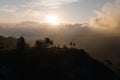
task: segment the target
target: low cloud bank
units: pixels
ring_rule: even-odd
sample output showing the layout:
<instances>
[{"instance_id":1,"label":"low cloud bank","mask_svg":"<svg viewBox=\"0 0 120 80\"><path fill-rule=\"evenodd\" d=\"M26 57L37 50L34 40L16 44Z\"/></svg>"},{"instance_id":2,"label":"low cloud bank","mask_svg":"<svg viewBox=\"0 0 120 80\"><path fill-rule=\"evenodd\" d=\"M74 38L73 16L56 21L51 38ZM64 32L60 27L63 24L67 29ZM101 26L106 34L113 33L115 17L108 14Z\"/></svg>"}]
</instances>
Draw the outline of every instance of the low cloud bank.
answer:
<instances>
[{"instance_id":1,"label":"low cloud bank","mask_svg":"<svg viewBox=\"0 0 120 80\"><path fill-rule=\"evenodd\" d=\"M114 3L116 4L111 4L111 3L104 5L101 11L97 11L96 14L97 12L97 16L93 18L92 19L90 23L91 27L92 27L98 30L108 33L112 33L113 35L113 33L118 34L120 34L120 0L118 0Z\"/></svg>"}]
</instances>

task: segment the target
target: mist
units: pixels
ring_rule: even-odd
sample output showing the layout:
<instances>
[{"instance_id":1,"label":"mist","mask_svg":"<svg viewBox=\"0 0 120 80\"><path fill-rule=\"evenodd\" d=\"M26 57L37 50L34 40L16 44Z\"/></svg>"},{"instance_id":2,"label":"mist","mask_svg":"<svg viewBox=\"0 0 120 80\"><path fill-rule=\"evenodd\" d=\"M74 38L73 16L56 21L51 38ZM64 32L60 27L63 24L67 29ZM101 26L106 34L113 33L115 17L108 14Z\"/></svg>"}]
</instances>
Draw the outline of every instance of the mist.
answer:
<instances>
[{"instance_id":1,"label":"mist","mask_svg":"<svg viewBox=\"0 0 120 80\"><path fill-rule=\"evenodd\" d=\"M109 3L103 6L101 10L102 11L96 11L97 16L91 19L90 23L91 27L92 27L97 30L102 31L106 33L112 34L110 33L114 34L113 33L117 35L119 35L120 33L120 0L118 0L113 4Z\"/></svg>"},{"instance_id":2,"label":"mist","mask_svg":"<svg viewBox=\"0 0 120 80\"><path fill-rule=\"evenodd\" d=\"M71 42L75 42L76 44L76 48L83 49L87 51L90 55L99 59L105 60L106 59L112 59L112 61L119 62L118 57L119 55L120 57L119 51L120 53L120 36L115 34L113 35L106 33L108 34L96 30L92 28L87 24L65 24L67 25L62 24L58 26L49 25L49 24L26 21L26 22L17 23L11 24L1 24L0 27L0 34L4 36L12 36L17 37L24 36L28 43L34 45L35 40L44 39L42 38L48 37L53 40L54 40L55 45L60 45L61 48L63 45L67 45L69 48L69 43Z\"/></svg>"},{"instance_id":3,"label":"mist","mask_svg":"<svg viewBox=\"0 0 120 80\"><path fill-rule=\"evenodd\" d=\"M120 60L118 60L120 55L119 51L120 53L120 0L115 0L117 1L113 4L109 3L104 5L101 10L102 11L96 11L97 16L92 18L91 17L90 24L89 22L91 28L103 34L104 35L99 35L103 37L101 38L100 39L96 37L95 40L96 38L99 39L94 41L98 41L98 43L93 43L96 44L97 44L97 46L95 50L99 50L97 52L98 54L102 54L101 58L105 57L112 60L114 62L118 62L117 65L120 63ZM98 48L98 44L100 45Z\"/></svg>"}]
</instances>

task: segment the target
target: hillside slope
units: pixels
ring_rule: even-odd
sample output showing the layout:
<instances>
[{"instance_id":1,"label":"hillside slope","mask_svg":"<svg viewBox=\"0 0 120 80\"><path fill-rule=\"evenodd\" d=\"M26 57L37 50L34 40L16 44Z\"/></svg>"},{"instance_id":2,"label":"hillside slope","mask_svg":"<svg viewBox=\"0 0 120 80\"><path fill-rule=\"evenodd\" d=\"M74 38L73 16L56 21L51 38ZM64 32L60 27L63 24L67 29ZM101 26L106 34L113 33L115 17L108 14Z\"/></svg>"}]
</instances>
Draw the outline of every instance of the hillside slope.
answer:
<instances>
[{"instance_id":1,"label":"hillside slope","mask_svg":"<svg viewBox=\"0 0 120 80\"><path fill-rule=\"evenodd\" d=\"M35 49L30 49L32 50L28 50L21 53L15 51L9 52L11 51L5 51L7 52L2 51L0 54L0 80L24 80L22 79L29 80L119 80L115 74L101 62L90 57L84 50L70 49L41 49L43 50Z\"/></svg>"}]
</instances>

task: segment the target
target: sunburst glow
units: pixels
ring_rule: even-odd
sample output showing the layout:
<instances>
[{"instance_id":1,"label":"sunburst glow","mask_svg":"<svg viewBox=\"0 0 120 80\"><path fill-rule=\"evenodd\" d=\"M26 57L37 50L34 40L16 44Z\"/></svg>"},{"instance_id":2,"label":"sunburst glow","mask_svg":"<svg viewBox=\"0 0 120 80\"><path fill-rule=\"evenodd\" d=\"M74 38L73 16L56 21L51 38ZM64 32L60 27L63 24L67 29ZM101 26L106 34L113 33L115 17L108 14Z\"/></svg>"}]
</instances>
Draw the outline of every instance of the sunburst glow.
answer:
<instances>
[{"instance_id":1,"label":"sunburst glow","mask_svg":"<svg viewBox=\"0 0 120 80\"><path fill-rule=\"evenodd\" d=\"M51 25L56 25L60 24L60 19L56 16L47 16L46 18L48 23L53 24Z\"/></svg>"}]
</instances>

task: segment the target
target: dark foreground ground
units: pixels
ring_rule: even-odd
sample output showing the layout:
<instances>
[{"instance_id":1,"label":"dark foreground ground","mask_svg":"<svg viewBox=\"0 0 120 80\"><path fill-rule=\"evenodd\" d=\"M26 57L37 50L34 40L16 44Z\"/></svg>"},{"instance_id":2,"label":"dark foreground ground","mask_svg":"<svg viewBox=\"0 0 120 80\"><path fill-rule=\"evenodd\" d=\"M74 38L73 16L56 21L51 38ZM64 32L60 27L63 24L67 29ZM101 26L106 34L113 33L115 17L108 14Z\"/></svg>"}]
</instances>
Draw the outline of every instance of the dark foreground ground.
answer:
<instances>
[{"instance_id":1,"label":"dark foreground ground","mask_svg":"<svg viewBox=\"0 0 120 80\"><path fill-rule=\"evenodd\" d=\"M11 51L0 51L0 80L119 80L115 73L106 67L103 63L96 60L92 58L83 50L69 49L71 50L65 49L41 49L43 50L35 49L30 49L32 50L27 50L23 52Z\"/></svg>"}]
</instances>

